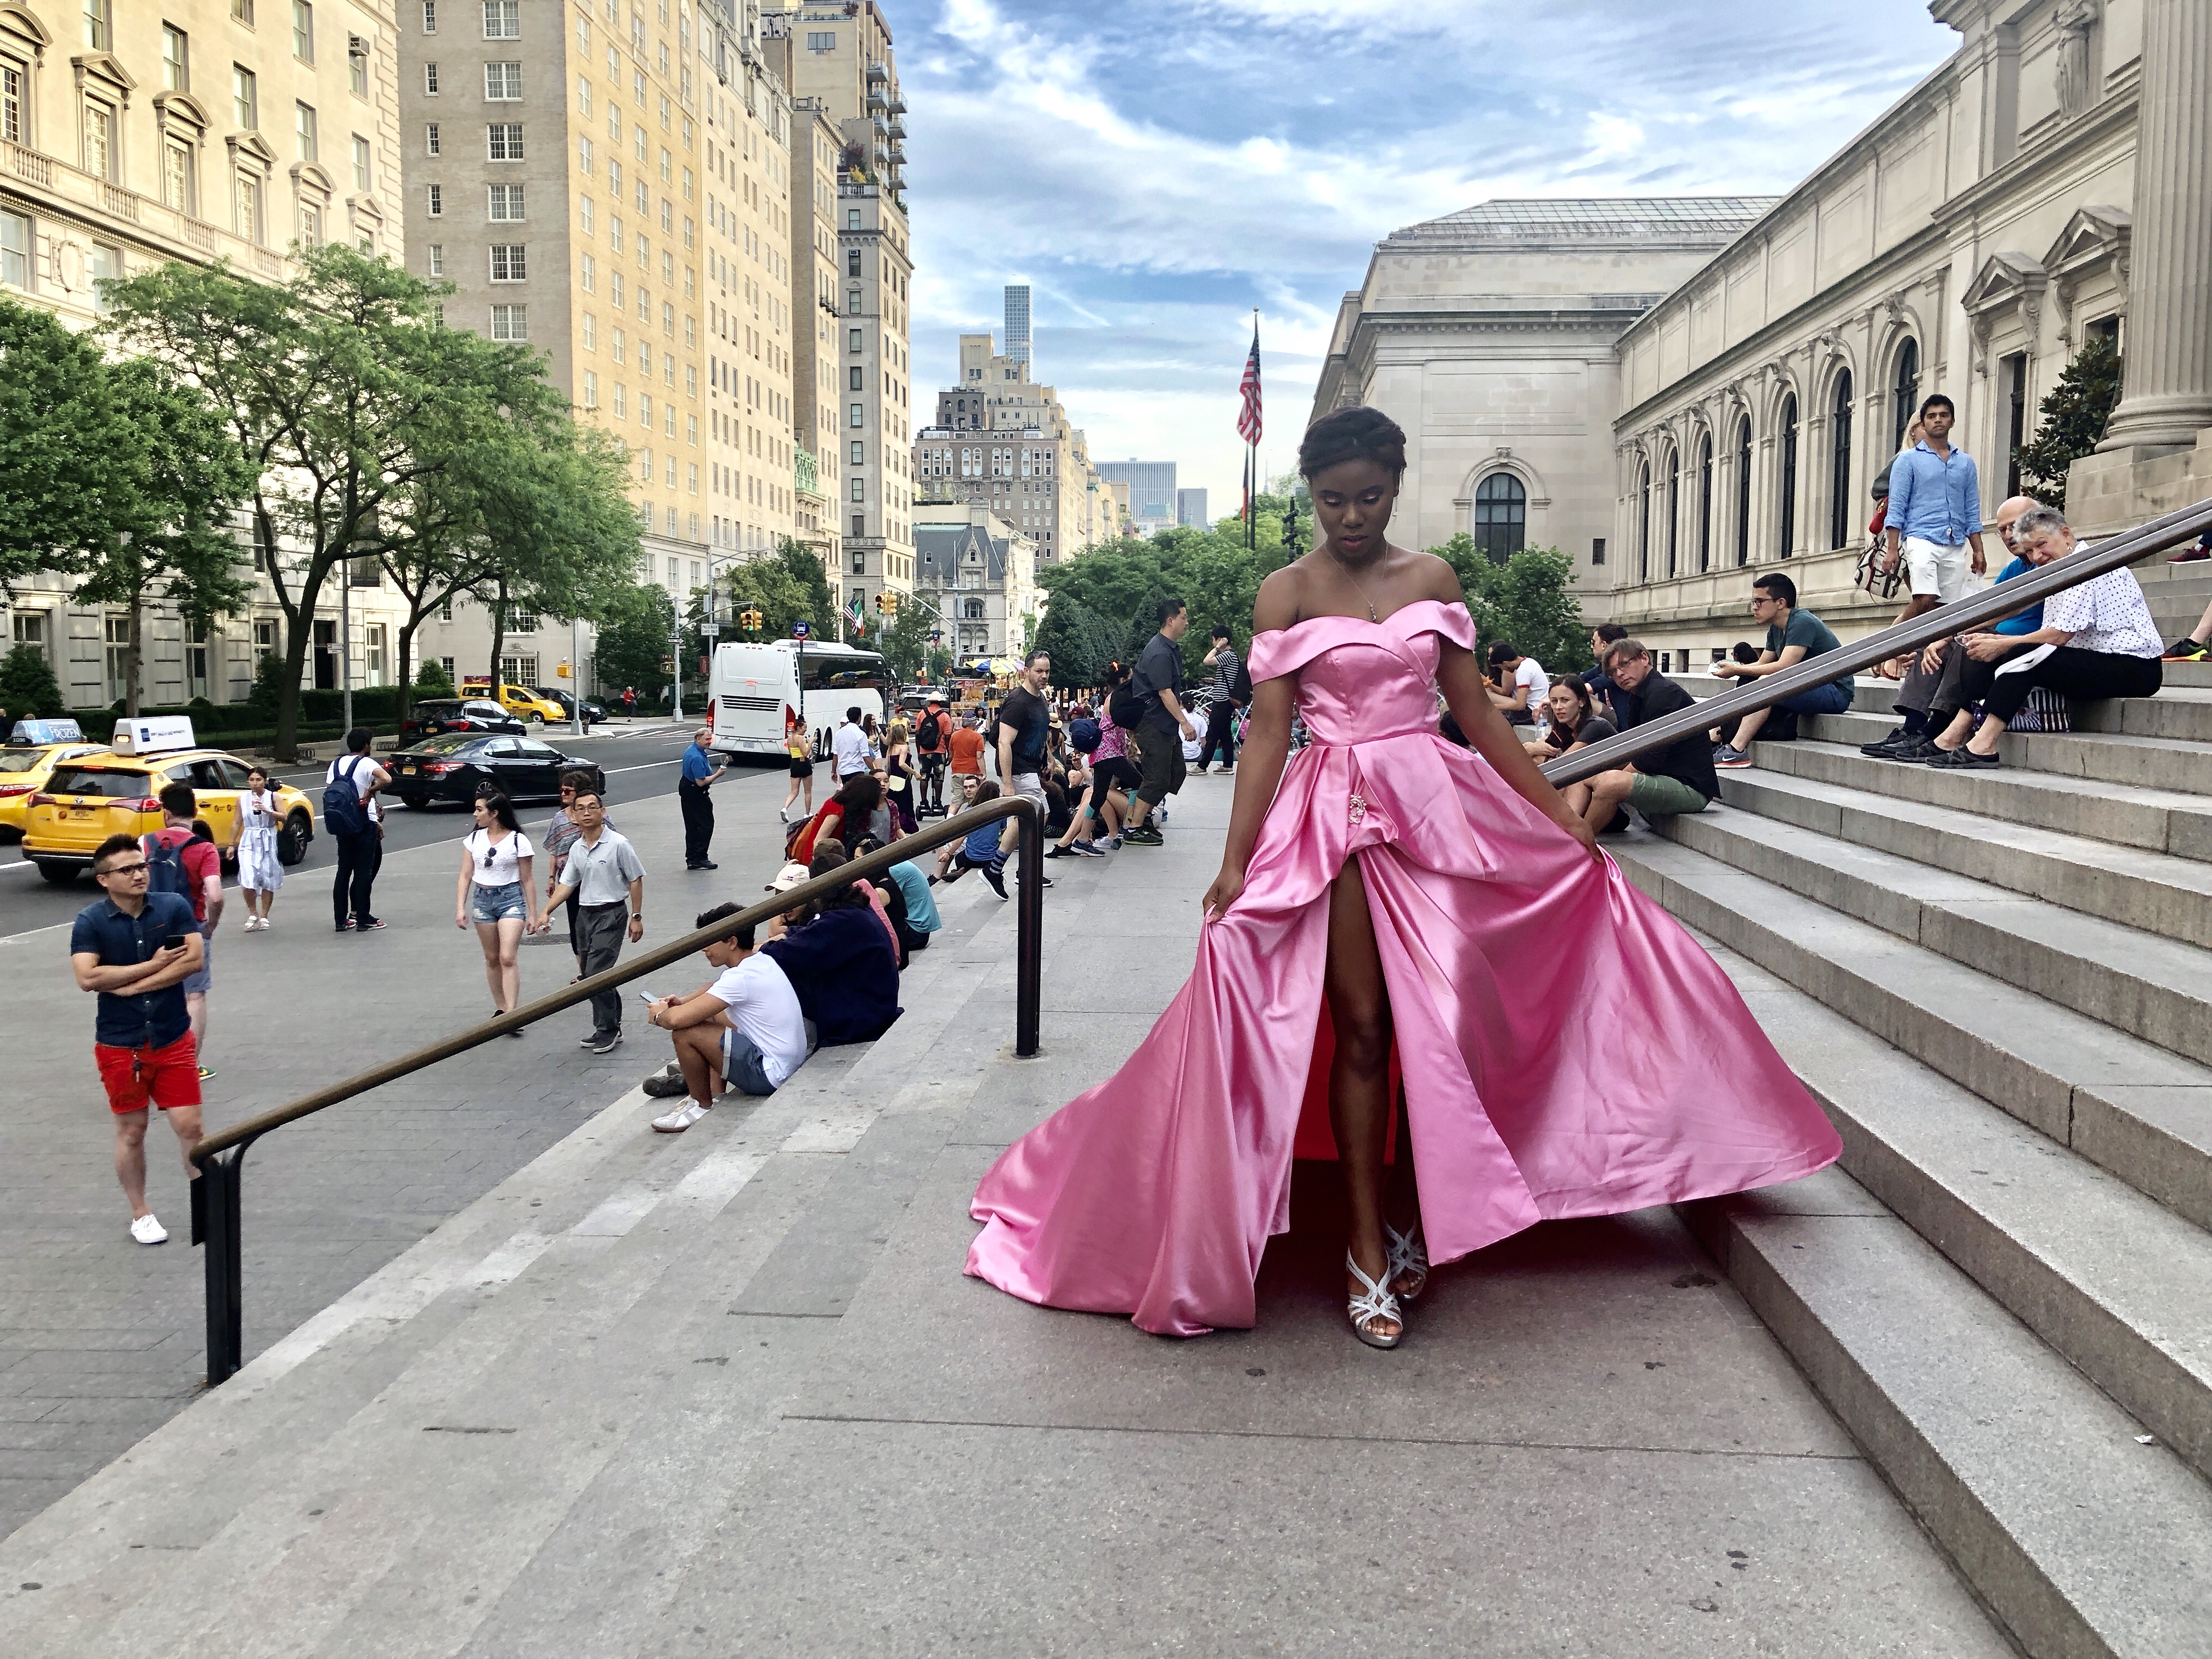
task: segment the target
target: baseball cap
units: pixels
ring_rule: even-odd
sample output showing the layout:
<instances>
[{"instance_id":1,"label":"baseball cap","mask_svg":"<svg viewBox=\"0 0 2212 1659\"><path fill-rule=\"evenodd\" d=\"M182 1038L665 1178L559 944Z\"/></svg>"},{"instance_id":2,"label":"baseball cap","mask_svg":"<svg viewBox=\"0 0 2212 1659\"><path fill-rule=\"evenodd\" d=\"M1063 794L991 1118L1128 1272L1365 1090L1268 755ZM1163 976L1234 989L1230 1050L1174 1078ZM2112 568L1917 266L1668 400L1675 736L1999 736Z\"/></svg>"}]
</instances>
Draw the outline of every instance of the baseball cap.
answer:
<instances>
[{"instance_id":1,"label":"baseball cap","mask_svg":"<svg viewBox=\"0 0 2212 1659\"><path fill-rule=\"evenodd\" d=\"M808 865L793 861L785 865L763 890L776 892L787 892L811 878Z\"/></svg>"}]
</instances>

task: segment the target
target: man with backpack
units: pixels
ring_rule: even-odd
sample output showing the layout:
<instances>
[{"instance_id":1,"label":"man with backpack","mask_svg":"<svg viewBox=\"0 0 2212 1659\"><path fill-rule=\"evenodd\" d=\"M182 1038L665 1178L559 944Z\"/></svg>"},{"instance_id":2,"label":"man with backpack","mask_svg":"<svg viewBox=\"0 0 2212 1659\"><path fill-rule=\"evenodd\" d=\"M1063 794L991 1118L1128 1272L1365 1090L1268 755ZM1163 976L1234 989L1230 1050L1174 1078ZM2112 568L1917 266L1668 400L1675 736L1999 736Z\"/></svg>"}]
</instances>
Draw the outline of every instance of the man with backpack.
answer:
<instances>
[{"instance_id":1,"label":"man with backpack","mask_svg":"<svg viewBox=\"0 0 2212 1659\"><path fill-rule=\"evenodd\" d=\"M327 771L323 810L325 830L332 836L338 855L333 888L334 915L337 933L374 931L386 926L370 908L373 884L381 861L381 827L374 793L391 782L390 774L370 755L374 733L367 727L356 727L347 733L346 755L331 764Z\"/></svg>"},{"instance_id":2,"label":"man with backpack","mask_svg":"<svg viewBox=\"0 0 2212 1659\"><path fill-rule=\"evenodd\" d=\"M921 810L931 816L941 816L945 810L943 796L952 725L939 699L931 698L915 725L915 744L920 759L922 794Z\"/></svg>"},{"instance_id":3,"label":"man with backpack","mask_svg":"<svg viewBox=\"0 0 2212 1659\"><path fill-rule=\"evenodd\" d=\"M1164 844L1161 834L1150 817L1183 783L1186 768L1178 733L1183 740L1196 741L1197 732L1181 706L1183 677L1180 641L1190 623L1188 610L1182 599L1170 595L1158 602L1159 629L1143 649L1130 681L1110 696L1108 710L1115 723L1130 732L1139 749L1142 781L1132 803L1131 818L1121 836L1125 846L1157 847Z\"/></svg>"},{"instance_id":4,"label":"man with backpack","mask_svg":"<svg viewBox=\"0 0 2212 1659\"><path fill-rule=\"evenodd\" d=\"M207 994L211 984L211 941L224 906L220 852L194 821L198 810L196 793L187 783L167 783L158 795L165 827L143 837L141 847L148 866L148 892L173 894L188 901L203 941L201 963L181 984L196 1055L204 1057L208 1019ZM215 1075L202 1060L198 1074L204 1080Z\"/></svg>"},{"instance_id":5,"label":"man with backpack","mask_svg":"<svg viewBox=\"0 0 2212 1659\"><path fill-rule=\"evenodd\" d=\"M1200 774L1208 773L1217 750L1222 757L1221 773L1233 774L1235 763L1234 718L1237 709L1249 702L1253 691L1248 672L1233 646L1231 631L1227 625L1217 623L1211 629L1211 647L1201 662L1213 672L1206 738L1195 768Z\"/></svg>"}]
</instances>

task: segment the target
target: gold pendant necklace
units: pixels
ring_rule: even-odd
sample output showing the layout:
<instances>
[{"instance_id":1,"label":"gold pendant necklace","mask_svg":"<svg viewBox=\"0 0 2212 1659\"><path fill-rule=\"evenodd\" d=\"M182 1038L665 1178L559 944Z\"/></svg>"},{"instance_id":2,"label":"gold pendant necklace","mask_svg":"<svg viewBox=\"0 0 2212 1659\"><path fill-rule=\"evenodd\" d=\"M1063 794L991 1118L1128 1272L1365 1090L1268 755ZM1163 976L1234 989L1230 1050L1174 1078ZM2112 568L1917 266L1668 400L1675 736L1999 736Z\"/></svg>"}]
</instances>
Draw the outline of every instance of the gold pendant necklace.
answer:
<instances>
[{"instance_id":1,"label":"gold pendant necklace","mask_svg":"<svg viewBox=\"0 0 2212 1659\"><path fill-rule=\"evenodd\" d=\"M1335 550L1333 543L1330 547L1330 557L1358 592L1369 610L1370 622L1379 625L1379 615L1365 588L1352 573L1348 564Z\"/></svg>"}]
</instances>

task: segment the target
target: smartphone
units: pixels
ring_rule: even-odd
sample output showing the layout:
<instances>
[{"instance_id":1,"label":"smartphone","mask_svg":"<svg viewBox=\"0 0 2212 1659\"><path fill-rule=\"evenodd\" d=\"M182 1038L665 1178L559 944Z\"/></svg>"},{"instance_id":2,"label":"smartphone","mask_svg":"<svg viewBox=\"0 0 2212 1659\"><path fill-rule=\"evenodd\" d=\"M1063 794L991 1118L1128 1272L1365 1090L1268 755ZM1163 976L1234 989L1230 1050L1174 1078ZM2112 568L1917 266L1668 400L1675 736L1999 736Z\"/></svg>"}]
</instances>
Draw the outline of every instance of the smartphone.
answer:
<instances>
[{"instance_id":1,"label":"smartphone","mask_svg":"<svg viewBox=\"0 0 2212 1659\"><path fill-rule=\"evenodd\" d=\"M649 1004L656 1002L661 1000L660 994L641 989L637 994L641 1000Z\"/></svg>"},{"instance_id":2,"label":"smartphone","mask_svg":"<svg viewBox=\"0 0 2212 1659\"><path fill-rule=\"evenodd\" d=\"M182 934L174 934L165 937L162 948L173 950L183 948L186 942L186 936Z\"/></svg>"}]
</instances>

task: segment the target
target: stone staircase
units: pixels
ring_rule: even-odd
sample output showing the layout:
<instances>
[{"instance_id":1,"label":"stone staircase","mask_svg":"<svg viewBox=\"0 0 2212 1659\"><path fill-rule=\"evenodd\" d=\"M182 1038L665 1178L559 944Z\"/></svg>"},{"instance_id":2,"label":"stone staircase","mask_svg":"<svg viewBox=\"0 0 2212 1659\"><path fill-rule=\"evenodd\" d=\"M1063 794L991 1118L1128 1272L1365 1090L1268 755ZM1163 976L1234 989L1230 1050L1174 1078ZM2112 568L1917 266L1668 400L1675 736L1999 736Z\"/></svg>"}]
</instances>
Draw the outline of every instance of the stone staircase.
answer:
<instances>
[{"instance_id":1,"label":"stone staircase","mask_svg":"<svg viewBox=\"0 0 2212 1659\"><path fill-rule=\"evenodd\" d=\"M2212 1654L2212 666L2172 664L2158 698L2087 706L2071 733L2007 735L2002 769L1960 774L1865 757L1857 747L1893 728L1892 684L1860 681L1850 713L1804 721L1800 741L1756 745L1756 769L1722 773L1722 803L1610 842L1629 875L1712 944L1767 1032L1830 1112L1846 1144L1841 1170L1773 1192L1691 1207L1692 1226L1856 1439L2020 1645L2033 1656Z\"/></svg>"}]
</instances>

